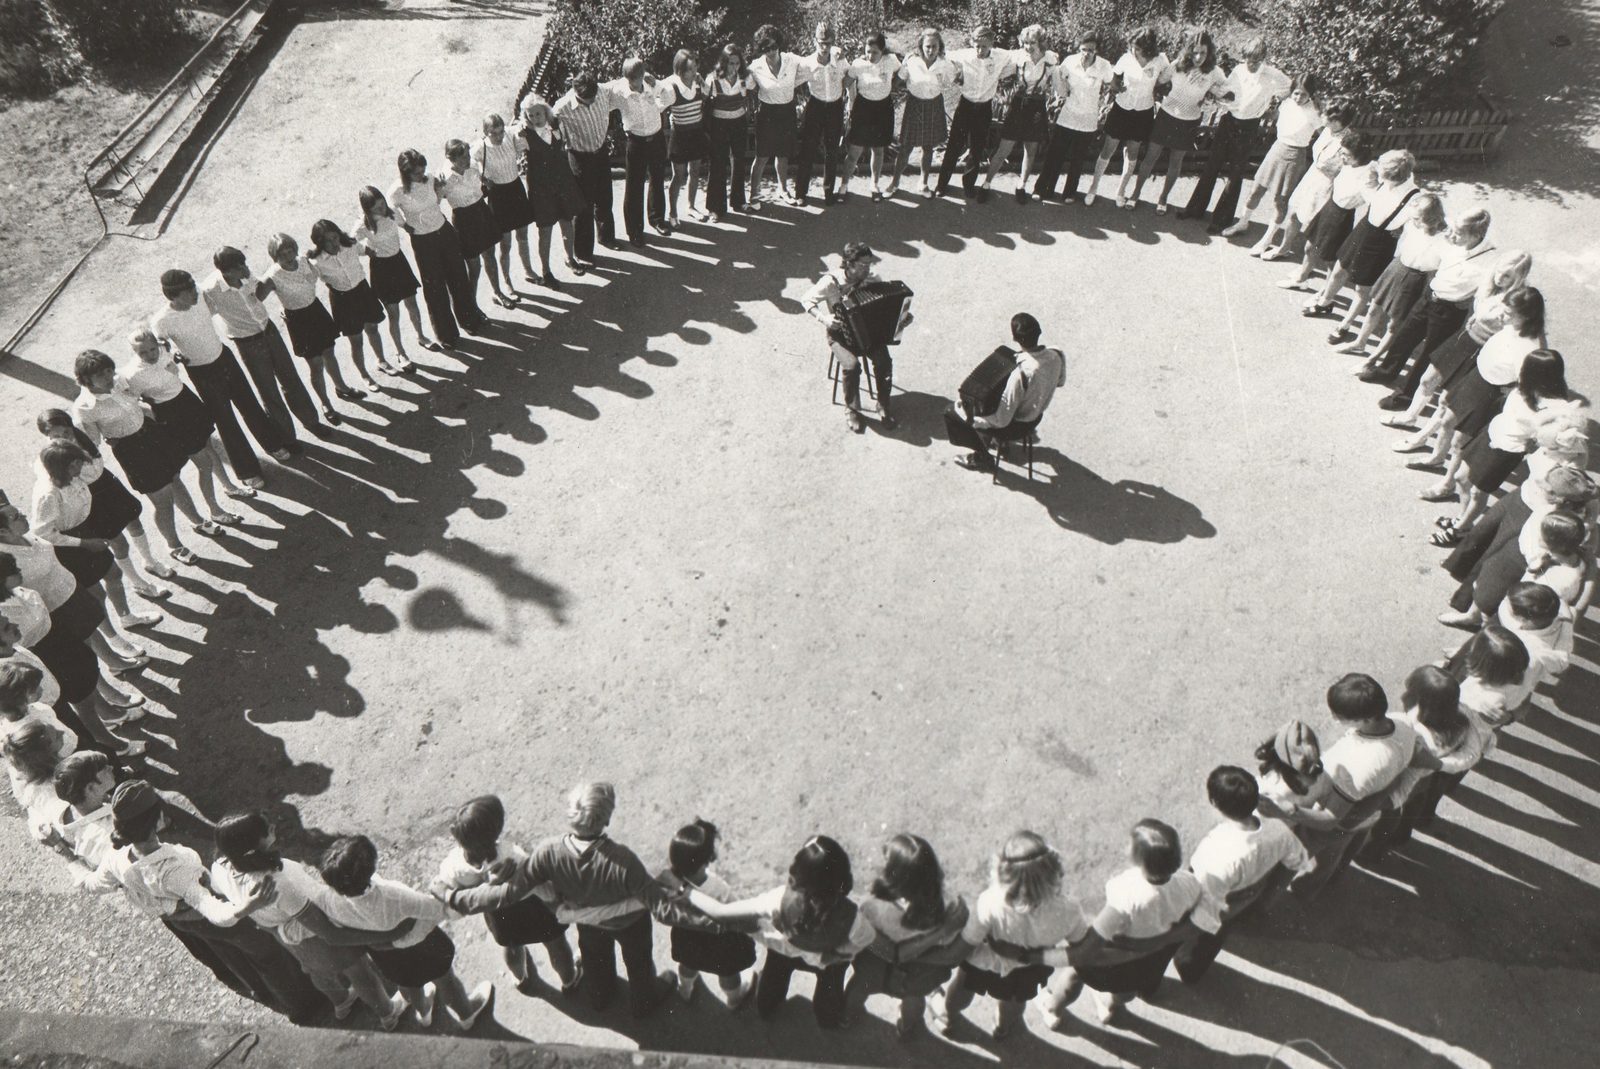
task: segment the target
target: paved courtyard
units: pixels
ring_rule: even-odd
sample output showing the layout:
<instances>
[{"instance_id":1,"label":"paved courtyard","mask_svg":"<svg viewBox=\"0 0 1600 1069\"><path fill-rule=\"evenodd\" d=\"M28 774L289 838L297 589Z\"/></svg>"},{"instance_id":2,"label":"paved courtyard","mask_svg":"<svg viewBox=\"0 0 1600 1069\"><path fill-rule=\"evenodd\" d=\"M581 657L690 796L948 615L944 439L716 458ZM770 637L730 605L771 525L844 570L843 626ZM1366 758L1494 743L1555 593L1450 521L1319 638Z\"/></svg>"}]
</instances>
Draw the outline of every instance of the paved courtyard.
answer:
<instances>
[{"instance_id":1,"label":"paved courtyard","mask_svg":"<svg viewBox=\"0 0 1600 1069\"><path fill-rule=\"evenodd\" d=\"M960 891L980 891L990 855L1012 829L1034 827L1064 852L1071 887L1092 910L1137 818L1167 819L1191 847L1211 825L1202 779L1215 763L1239 763L1290 715L1331 732L1320 695L1344 671L1371 671L1390 689L1460 636L1433 623L1451 588L1426 537L1438 507L1421 503L1365 388L1273 281L1284 272L1169 216L1080 207L865 201L841 209L769 212L608 257L607 269L527 302L453 356L413 351L424 372L343 411L346 426L292 466L274 466L242 529L197 545L204 563L182 570L143 679L155 776L213 814L261 806L299 843L359 830L375 838L386 873L423 881L448 849L447 817L468 796L498 792L524 842L560 829L565 789L584 777L618 783L617 837L657 865L676 826L704 815L726 835L720 871L743 892L771 887L805 837L823 831L845 842L865 891L882 837L905 828L928 836ZM1292 903L1251 925L1201 987L1168 986L1121 1031L1077 1023L1010 1043L896 1045L886 1005L846 1036L822 1036L798 1005L769 1027L706 998L643 1023L515 993L479 921L454 922L461 975L502 981L491 1035L882 1065L1259 1065L1281 1040L1311 1036L1348 1066L1584 1065L1600 1036L1591 1011L1600 995L1600 786L1595 628L1584 622L1572 671L1413 844L1372 871L1353 870L1309 912ZM115 241L96 254L1 379L0 484L16 499L31 483L32 419L86 345L123 354L122 335L151 308L162 268L202 269L216 244L238 244L261 266L268 234L354 216L356 187L389 184L396 151L471 135L483 110L506 112L541 33L537 5L414 2L388 18L312 17L296 27L211 154L160 242ZM1593 112L1560 87L1593 79L1594 11L1513 3L1490 51L1516 74L1520 124L1494 166L1444 176L1451 207L1487 202L1501 247L1529 247L1577 387L1600 395L1592 345L1600 326ZM256 1011L219 988L156 926L74 893L59 863L0 820L0 1003L16 1008L249 1020ZM895 354L899 427L850 436L830 399L818 329L797 300L845 240L866 240L916 293L916 322ZM996 484L955 466L938 417L962 377L1026 309L1068 355L1068 382L1042 426L1034 479L1009 466Z\"/></svg>"}]
</instances>

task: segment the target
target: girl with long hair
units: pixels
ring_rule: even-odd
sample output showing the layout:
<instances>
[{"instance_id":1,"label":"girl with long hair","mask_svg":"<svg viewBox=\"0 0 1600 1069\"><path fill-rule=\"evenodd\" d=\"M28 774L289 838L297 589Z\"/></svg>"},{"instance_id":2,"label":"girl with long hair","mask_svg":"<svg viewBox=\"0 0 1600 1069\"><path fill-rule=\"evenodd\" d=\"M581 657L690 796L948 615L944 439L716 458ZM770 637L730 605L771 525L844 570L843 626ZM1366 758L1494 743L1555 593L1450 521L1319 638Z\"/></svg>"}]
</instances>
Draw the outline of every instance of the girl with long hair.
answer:
<instances>
[{"instance_id":1,"label":"girl with long hair","mask_svg":"<svg viewBox=\"0 0 1600 1069\"><path fill-rule=\"evenodd\" d=\"M945 56L945 44L939 30L929 27L921 32L917 51L905 59L896 75L907 90L895 157L885 195L891 197L897 192L900 178L906 167L912 150L920 149L920 176L917 192L930 200L934 195L930 180L935 174L932 162L933 151L945 142L948 135L948 120L945 108L945 95L954 88L958 75L956 65Z\"/></svg>"},{"instance_id":2,"label":"girl with long hair","mask_svg":"<svg viewBox=\"0 0 1600 1069\"><path fill-rule=\"evenodd\" d=\"M332 426L343 423L328 397L326 378L333 378L335 394L342 399L358 399L366 395L345 385L334 348L339 335L337 326L315 290L320 277L309 260L300 254L298 243L289 234L279 233L268 239L267 252L273 263L267 274L264 285L278 297L284 316L284 323L295 355L306 362L313 388L321 402L323 418Z\"/></svg>"},{"instance_id":3,"label":"girl with long hair","mask_svg":"<svg viewBox=\"0 0 1600 1069\"><path fill-rule=\"evenodd\" d=\"M451 347L460 342L460 332L481 333L488 321L477 305L465 265L459 234L438 206L443 195L440 180L428 174L426 156L414 149L406 149L397 156L398 180L387 195L400 227L408 233L430 320L438 343Z\"/></svg>"},{"instance_id":4,"label":"girl with long hair","mask_svg":"<svg viewBox=\"0 0 1600 1069\"><path fill-rule=\"evenodd\" d=\"M1159 77L1156 93L1160 101L1149 139L1150 149L1140 165L1131 200L1137 205L1142 188L1153 172L1162 148L1168 151L1167 171L1156 205L1156 213L1163 215L1168 212L1168 199L1173 185L1181 173L1184 159L1194 145L1194 138L1200 124L1202 102L1218 97L1225 81L1225 73L1218 67L1215 44L1206 29L1192 29L1185 32L1180 40L1175 61L1170 61Z\"/></svg>"},{"instance_id":5,"label":"girl with long hair","mask_svg":"<svg viewBox=\"0 0 1600 1069\"><path fill-rule=\"evenodd\" d=\"M443 146L449 169L438 175L441 194L451 208L451 220L458 233L462 253L468 272L469 292L476 293L480 277L486 275L491 286L492 298L498 306L509 309L517 307L517 300L502 291L500 273L495 254L501 233L492 209L485 196L485 177L472 160L469 145L458 139L451 139Z\"/></svg>"},{"instance_id":6,"label":"girl with long hair","mask_svg":"<svg viewBox=\"0 0 1600 1069\"><path fill-rule=\"evenodd\" d=\"M1391 327L1402 322L1425 292L1430 278L1439 265L1445 244L1443 236L1448 227L1442 199L1433 193L1421 193L1412 200L1392 259L1373 285L1368 295L1366 314L1356 338L1338 351L1342 354L1365 356L1368 339L1375 337L1382 339ZM1334 333L1341 334L1354 326L1360 302L1353 302Z\"/></svg>"},{"instance_id":7,"label":"girl with long hair","mask_svg":"<svg viewBox=\"0 0 1600 1069\"><path fill-rule=\"evenodd\" d=\"M705 78L710 110L708 130L710 145L710 165L705 202L711 223L720 222L730 209L735 212L753 211L758 206L746 199L746 185L749 164L745 158L750 112L755 100L756 84L745 65L743 55L736 45L729 43L719 53L716 66Z\"/></svg>"},{"instance_id":8,"label":"girl with long hair","mask_svg":"<svg viewBox=\"0 0 1600 1069\"><path fill-rule=\"evenodd\" d=\"M1165 53L1160 52L1155 31L1147 27L1139 27L1129 34L1126 50L1113 66L1113 80L1109 88L1113 103L1104 123L1104 144L1096 163L1086 202L1097 195L1100 183L1119 147L1124 155L1115 197L1118 208L1132 210L1137 198L1129 200L1126 194L1128 186L1136 177L1141 147L1149 140L1155 120L1157 83L1170 62Z\"/></svg>"},{"instance_id":9,"label":"girl with long hair","mask_svg":"<svg viewBox=\"0 0 1600 1069\"><path fill-rule=\"evenodd\" d=\"M377 325L386 318L385 309L361 267L362 250L356 238L346 233L333 220L319 219L311 228L309 261L327 288L330 300L330 313L338 330L349 342L351 359L367 391L376 392L381 389L371 378L365 366L363 340L370 344L381 366L388 367ZM338 395L347 399L356 399L365 395L352 390Z\"/></svg>"}]
</instances>

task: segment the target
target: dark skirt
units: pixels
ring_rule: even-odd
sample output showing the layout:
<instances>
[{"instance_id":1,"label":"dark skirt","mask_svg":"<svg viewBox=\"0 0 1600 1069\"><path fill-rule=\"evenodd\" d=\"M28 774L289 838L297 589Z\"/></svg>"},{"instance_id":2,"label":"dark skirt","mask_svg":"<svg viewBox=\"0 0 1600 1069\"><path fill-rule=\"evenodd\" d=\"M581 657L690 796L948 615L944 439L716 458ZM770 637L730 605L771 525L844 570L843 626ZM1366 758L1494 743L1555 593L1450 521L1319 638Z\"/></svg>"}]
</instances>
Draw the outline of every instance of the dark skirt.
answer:
<instances>
[{"instance_id":1,"label":"dark skirt","mask_svg":"<svg viewBox=\"0 0 1600 1069\"><path fill-rule=\"evenodd\" d=\"M1307 231L1308 246L1314 249L1323 261L1330 262L1336 259L1343 244L1351 233L1354 225L1354 208L1340 208L1331 198L1316 215Z\"/></svg>"},{"instance_id":2,"label":"dark skirt","mask_svg":"<svg viewBox=\"0 0 1600 1069\"><path fill-rule=\"evenodd\" d=\"M1136 111L1126 109L1114 103L1106 120L1104 132L1107 141L1125 141L1144 142L1150 139L1155 118L1155 108Z\"/></svg>"},{"instance_id":3,"label":"dark skirt","mask_svg":"<svg viewBox=\"0 0 1600 1069\"><path fill-rule=\"evenodd\" d=\"M707 123L703 122L681 126L672 125L667 132L668 158L675 163L696 161L709 159L711 152L711 143Z\"/></svg>"},{"instance_id":4,"label":"dark skirt","mask_svg":"<svg viewBox=\"0 0 1600 1069\"><path fill-rule=\"evenodd\" d=\"M1086 953L1081 961L1073 955L1072 967L1086 985L1098 991L1116 994L1147 994L1153 992L1158 985L1179 944L1175 941L1158 949L1135 955L1100 944L1098 953Z\"/></svg>"},{"instance_id":5,"label":"dark skirt","mask_svg":"<svg viewBox=\"0 0 1600 1069\"><path fill-rule=\"evenodd\" d=\"M1193 149L1195 135L1200 125L1200 119L1187 120L1177 118L1164 109L1157 108L1150 135L1148 139L1152 145L1186 152Z\"/></svg>"},{"instance_id":6,"label":"dark skirt","mask_svg":"<svg viewBox=\"0 0 1600 1069\"><path fill-rule=\"evenodd\" d=\"M1049 132L1049 118L1043 93L1028 92L1020 88L1007 109L1006 115L1001 125L1000 138L1016 142L1041 142Z\"/></svg>"},{"instance_id":7,"label":"dark skirt","mask_svg":"<svg viewBox=\"0 0 1600 1069\"><path fill-rule=\"evenodd\" d=\"M501 234L507 234L525 228L533 222L533 213L521 180L501 184L489 183L486 196L496 224Z\"/></svg>"},{"instance_id":8,"label":"dark skirt","mask_svg":"<svg viewBox=\"0 0 1600 1069\"><path fill-rule=\"evenodd\" d=\"M421 286L403 252L397 252L390 256L382 257L374 256L369 258L370 291L382 305L389 306L399 303L414 295ZM329 291L334 297L333 317L344 334L348 336L352 333L340 315L338 291ZM359 286L348 292L354 294Z\"/></svg>"},{"instance_id":9,"label":"dark skirt","mask_svg":"<svg viewBox=\"0 0 1600 1069\"><path fill-rule=\"evenodd\" d=\"M423 940L411 947L387 950L369 949L368 954L382 976L390 982L401 987L417 988L441 978L451 970L456 948L450 937L439 928L434 928Z\"/></svg>"},{"instance_id":10,"label":"dark skirt","mask_svg":"<svg viewBox=\"0 0 1600 1069\"><path fill-rule=\"evenodd\" d=\"M908 95L901 119L900 144L902 152L915 148L930 148L943 144L948 136L948 119L942 95L926 100Z\"/></svg>"},{"instance_id":11,"label":"dark skirt","mask_svg":"<svg viewBox=\"0 0 1600 1069\"><path fill-rule=\"evenodd\" d=\"M452 220L457 232L464 260L470 261L497 247L502 232L497 223L493 211L486 199L481 199L459 208L452 208Z\"/></svg>"},{"instance_id":12,"label":"dark skirt","mask_svg":"<svg viewBox=\"0 0 1600 1069\"><path fill-rule=\"evenodd\" d=\"M1005 1001L1025 1002L1033 998L1041 986L1049 980L1053 970L1051 966L1039 964L1022 966L1004 975L963 963L960 967L962 982L972 992Z\"/></svg>"},{"instance_id":13,"label":"dark skirt","mask_svg":"<svg viewBox=\"0 0 1600 1069\"><path fill-rule=\"evenodd\" d=\"M783 104L758 103L756 117L756 157L762 159L774 157L786 159L795 155L798 141L798 133L795 105L791 102Z\"/></svg>"},{"instance_id":14,"label":"dark skirt","mask_svg":"<svg viewBox=\"0 0 1600 1069\"><path fill-rule=\"evenodd\" d=\"M338 330L325 305L319 297L303 308L285 311L284 320L295 356L308 360L319 357L333 348L339 336Z\"/></svg>"},{"instance_id":15,"label":"dark skirt","mask_svg":"<svg viewBox=\"0 0 1600 1069\"><path fill-rule=\"evenodd\" d=\"M96 687L99 679L99 664L95 654L84 641L68 641L65 636L56 635L52 624L52 632L30 649L57 681L64 701L72 705L87 700Z\"/></svg>"},{"instance_id":16,"label":"dark skirt","mask_svg":"<svg viewBox=\"0 0 1600 1069\"><path fill-rule=\"evenodd\" d=\"M1338 250L1338 262L1349 274L1351 284L1359 287L1372 286L1393 259L1398 241L1398 232L1384 229L1364 218L1352 230Z\"/></svg>"},{"instance_id":17,"label":"dark skirt","mask_svg":"<svg viewBox=\"0 0 1600 1069\"><path fill-rule=\"evenodd\" d=\"M86 641L107 618L103 600L85 586L79 586L69 598L50 613L51 629L47 639L58 638L66 642L81 643Z\"/></svg>"},{"instance_id":18,"label":"dark skirt","mask_svg":"<svg viewBox=\"0 0 1600 1069\"><path fill-rule=\"evenodd\" d=\"M186 384L177 395L166 401L152 404L152 410L160 422L163 434L185 458L193 456L208 447L215 425L212 416L202 401Z\"/></svg>"},{"instance_id":19,"label":"dark skirt","mask_svg":"<svg viewBox=\"0 0 1600 1069\"><path fill-rule=\"evenodd\" d=\"M1476 358L1483 345L1471 335L1467 328L1463 327L1436 348L1429 358L1431 365L1442 377L1443 388L1449 388L1461 379L1469 369L1475 369Z\"/></svg>"},{"instance_id":20,"label":"dark skirt","mask_svg":"<svg viewBox=\"0 0 1600 1069\"><path fill-rule=\"evenodd\" d=\"M571 220L588 209L589 203L576 182L568 153L557 144L548 146L536 135L531 135L526 180L527 196L534 222L541 228L547 228L565 220Z\"/></svg>"},{"instance_id":21,"label":"dark skirt","mask_svg":"<svg viewBox=\"0 0 1600 1069\"><path fill-rule=\"evenodd\" d=\"M349 337L359 336L367 326L374 326L385 319L384 308L368 282L364 280L347 291L329 290L331 305L331 314L340 334ZM398 254L388 259L399 259L404 266L403 255ZM406 265L406 273L410 276L410 267ZM373 265L382 261L374 258Z\"/></svg>"},{"instance_id":22,"label":"dark skirt","mask_svg":"<svg viewBox=\"0 0 1600 1069\"><path fill-rule=\"evenodd\" d=\"M89 518L71 532L81 537L114 538L140 517L143 504L108 470L104 470L99 478L89 485L91 504Z\"/></svg>"},{"instance_id":23,"label":"dark skirt","mask_svg":"<svg viewBox=\"0 0 1600 1069\"><path fill-rule=\"evenodd\" d=\"M1490 444L1486 430L1478 433L1463 450L1462 461L1469 482L1478 489L1486 493L1492 493L1505 482L1523 461L1525 454L1497 449Z\"/></svg>"},{"instance_id":24,"label":"dark skirt","mask_svg":"<svg viewBox=\"0 0 1600 1069\"><path fill-rule=\"evenodd\" d=\"M109 549L92 549L81 546L56 546L56 556L60 564L73 575L79 586L79 594L86 587L91 587L101 581L115 565L115 560ZM84 532L84 524L62 533L82 538L101 537Z\"/></svg>"},{"instance_id":25,"label":"dark skirt","mask_svg":"<svg viewBox=\"0 0 1600 1069\"><path fill-rule=\"evenodd\" d=\"M147 494L157 491L170 484L187 461L187 455L180 451L174 438L167 433L162 425L148 419L135 433L111 442L111 448L133 490Z\"/></svg>"},{"instance_id":26,"label":"dark skirt","mask_svg":"<svg viewBox=\"0 0 1600 1069\"><path fill-rule=\"evenodd\" d=\"M882 993L897 998L926 996L941 987L954 971L955 966L926 964L917 962L901 963L890 963L869 950L858 955L853 961L854 975L864 983L869 993Z\"/></svg>"},{"instance_id":27,"label":"dark skirt","mask_svg":"<svg viewBox=\"0 0 1600 1069\"><path fill-rule=\"evenodd\" d=\"M562 937L566 929L538 896L529 896L503 909L484 913L485 924L497 944L501 946L523 946L550 941Z\"/></svg>"},{"instance_id":28,"label":"dark skirt","mask_svg":"<svg viewBox=\"0 0 1600 1069\"><path fill-rule=\"evenodd\" d=\"M1389 318L1390 322L1399 325L1425 293L1433 273L1405 266L1398 258L1393 258L1376 281L1369 295L1372 308L1382 310Z\"/></svg>"},{"instance_id":29,"label":"dark skirt","mask_svg":"<svg viewBox=\"0 0 1600 1069\"><path fill-rule=\"evenodd\" d=\"M876 101L857 96L851 110L850 126L847 138L848 144L865 148L879 148L888 146L894 138L894 101L892 95Z\"/></svg>"},{"instance_id":30,"label":"dark skirt","mask_svg":"<svg viewBox=\"0 0 1600 1069\"><path fill-rule=\"evenodd\" d=\"M700 972L722 976L737 974L754 965L756 958L755 942L747 935L737 932L712 933L691 929L674 927L671 933L671 959L683 966Z\"/></svg>"},{"instance_id":31,"label":"dark skirt","mask_svg":"<svg viewBox=\"0 0 1600 1069\"><path fill-rule=\"evenodd\" d=\"M1489 384L1479 372L1475 360L1466 364L1463 371L1447 387L1445 407L1456 418L1456 430L1469 439L1485 429L1489 423L1502 409L1505 395L1504 388Z\"/></svg>"}]
</instances>

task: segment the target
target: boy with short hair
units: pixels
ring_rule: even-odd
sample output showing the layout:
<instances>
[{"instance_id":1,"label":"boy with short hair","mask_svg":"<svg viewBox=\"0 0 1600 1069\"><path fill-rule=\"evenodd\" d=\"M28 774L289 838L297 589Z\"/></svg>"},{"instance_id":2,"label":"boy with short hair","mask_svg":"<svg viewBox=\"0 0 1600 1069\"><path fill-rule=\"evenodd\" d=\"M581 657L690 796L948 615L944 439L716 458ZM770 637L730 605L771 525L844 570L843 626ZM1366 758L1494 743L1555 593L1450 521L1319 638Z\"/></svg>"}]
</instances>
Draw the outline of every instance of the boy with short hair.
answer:
<instances>
[{"instance_id":1,"label":"boy with short hair","mask_svg":"<svg viewBox=\"0 0 1600 1069\"><path fill-rule=\"evenodd\" d=\"M114 848L111 841L112 817L109 799L116 786L115 774L109 759L102 753L90 750L72 754L60 763L55 771L54 788L63 805L51 828L56 834L56 848L67 860L77 884L82 885L93 875L106 855Z\"/></svg>"},{"instance_id":2,"label":"boy with short hair","mask_svg":"<svg viewBox=\"0 0 1600 1069\"><path fill-rule=\"evenodd\" d=\"M1556 682L1569 665L1574 643L1572 619L1555 591L1540 583L1520 582L1511 588L1502 602L1498 615L1500 624L1521 639L1528 651L1530 662L1524 684L1533 688L1545 681Z\"/></svg>"},{"instance_id":3,"label":"boy with short hair","mask_svg":"<svg viewBox=\"0 0 1600 1069\"><path fill-rule=\"evenodd\" d=\"M1196 983L1216 958L1234 921L1270 896L1285 868L1299 873L1310 865L1310 856L1287 823L1277 818L1257 816L1260 789L1254 776L1243 768L1225 765L1216 767L1206 779L1209 802L1225 818L1196 846L1189 865L1205 893L1190 918L1202 934L1179 949L1174 961L1180 977L1185 983Z\"/></svg>"},{"instance_id":4,"label":"boy with short hair","mask_svg":"<svg viewBox=\"0 0 1600 1069\"><path fill-rule=\"evenodd\" d=\"M1323 752L1322 759L1329 788L1303 823L1307 828L1315 867L1294 877L1290 889L1306 901L1312 900L1362 846L1385 805L1390 787L1411 762L1416 734L1409 724L1389 717L1387 696L1376 680L1362 673L1349 673L1333 684L1326 693L1330 714L1346 728L1346 733Z\"/></svg>"}]
</instances>

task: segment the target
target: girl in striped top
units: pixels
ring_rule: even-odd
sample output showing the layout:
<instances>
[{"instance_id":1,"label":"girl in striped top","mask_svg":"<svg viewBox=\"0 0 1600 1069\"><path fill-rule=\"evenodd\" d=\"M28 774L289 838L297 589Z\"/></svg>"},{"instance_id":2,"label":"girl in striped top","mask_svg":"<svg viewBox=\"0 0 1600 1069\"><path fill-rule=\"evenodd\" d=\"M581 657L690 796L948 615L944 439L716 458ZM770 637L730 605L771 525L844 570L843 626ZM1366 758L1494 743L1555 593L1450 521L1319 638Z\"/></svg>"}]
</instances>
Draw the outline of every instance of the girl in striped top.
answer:
<instances>
[{"instance_id":1,"label":"girl in striped top","mask_svg":"<svg viewBox=\"0 0 1600 1069\"><path fill-rule=\"evenodd\" d=\"M756 85L737 46L729 43L722 51L717 67L706 79L711 111L709 122L711 161L706 200L710 221L719 222L730 206L735 212L755 211L760 205L746 200L745 189L747 174L748 122Z\"/></svg>"},{"instance_id":2,"label":"girl in striped top","mask_svg":"<svg viewBox=\"0 0 1600 1069\"><path fill-rule=\"evenodd\" d=\"M696 60L688 50L680 49L673 59L674 75L658 87L664 101L668 92L672 100L667 106L670 127L668 150L673 169L668 198L668 221L674 229L680 225L677 208L679 194L687 182L688 190L686 214L695 222L705 222L710 217L696 206L696 197L701 184L703 163L712 153L705 115L708 96L698 72Z\"/></svg>"},{"instance_id":3,"label":"girl in striped top","mask_svg":"<svg viewBox=\"0 0 1600 1069\"><path fill-rule=\"evenodd\" d=\"M471 148L471 163L485 176L486 196L502 236L499 247L499 268L510 289L510 254L514 234L526 280L532 283L540 281L531 264L528 227L533 221L533 213L522 184L520 162L527 146L520 131L508 131L502 116L491 112L482 120L483 137Z\"/></svg>"}]
</instances>

